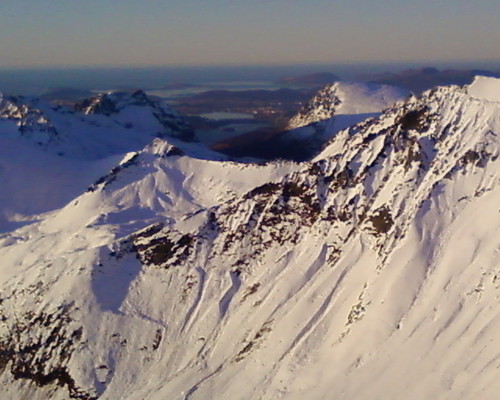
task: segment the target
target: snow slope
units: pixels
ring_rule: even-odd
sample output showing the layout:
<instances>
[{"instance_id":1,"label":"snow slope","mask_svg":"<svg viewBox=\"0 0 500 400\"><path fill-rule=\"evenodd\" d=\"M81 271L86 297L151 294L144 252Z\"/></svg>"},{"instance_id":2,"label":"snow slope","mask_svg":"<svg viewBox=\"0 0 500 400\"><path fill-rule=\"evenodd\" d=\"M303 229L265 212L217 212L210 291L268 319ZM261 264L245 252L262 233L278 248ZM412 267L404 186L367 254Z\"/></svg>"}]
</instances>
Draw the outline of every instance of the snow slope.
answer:
<instances>
[{"instance_id":1,"label":"snow slope","mask_svg":"<svg viewBox=\"0 0 500 400\"><path fill-rule=\"evenodd\" d=\"M394 105L379 116L337 133L320 155L310 162L255 165L188 157L161 137L140 151L132 154L64 207L0 238L0 379L1 398L60 399L278 399L344 399L348 400L451 399L457 400L496 399L500 393L497 381L500 356L498 301L500 294L500 215L498 207L500 196L500 103L479 97L473 84L469 87L442 87Z\"/></svg>"},{"instance_id":2,"label":"snow slope","mask_svg":"<svg viewBox=\"0 0 500 400\"><path fill-rule=\"evenodd\" d=\"M477 98L491 101L500 102L500 80L498 79L494 80L490 78L482 76L476 76L472 84L468 86L468 94Z\"/></svg>"}]
</instances>

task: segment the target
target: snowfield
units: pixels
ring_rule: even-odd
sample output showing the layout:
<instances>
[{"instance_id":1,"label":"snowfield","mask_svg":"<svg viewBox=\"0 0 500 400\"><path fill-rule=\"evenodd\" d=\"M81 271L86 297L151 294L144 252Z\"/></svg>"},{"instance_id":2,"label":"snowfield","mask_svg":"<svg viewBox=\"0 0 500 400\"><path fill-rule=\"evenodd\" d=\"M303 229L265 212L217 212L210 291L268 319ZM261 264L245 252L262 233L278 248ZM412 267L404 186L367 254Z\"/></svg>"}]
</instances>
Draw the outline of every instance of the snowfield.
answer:
<instances>
[{"instance_id":1,"label":"snowfield","mask_svg":"<svg viewBox=\"0 0 500 400\"><path fill-rule=\"evenodd\" d=\"M472 84L468 86L467 92L472 96L477 98L496 102L500 102L500 79L493 79L486 77L480 76L476 76Z\"/></svg>"},{"instance_id":2,"label":"snowfield","mask_svg":"<svg viewBox=\"0 0 500 400\"><path fill-rule=\"evenodd\" d=\"M233 161L189 140L181 118L165 107L159 117L156 103L119 96L97 99L81 112L66 114L31 104L31 113L3 98L0 125L0 177L5 189L0 194L0 399L162 400L254 399L419 400L491 400L499 398L500 331L500 159L500 80L478 77L470 86L437 88L391 105L378 116L336 132L315 159L301 163L276 162L263 164ZM111 145L125 131L117 150Z\"/></svg>"}]
</instances>

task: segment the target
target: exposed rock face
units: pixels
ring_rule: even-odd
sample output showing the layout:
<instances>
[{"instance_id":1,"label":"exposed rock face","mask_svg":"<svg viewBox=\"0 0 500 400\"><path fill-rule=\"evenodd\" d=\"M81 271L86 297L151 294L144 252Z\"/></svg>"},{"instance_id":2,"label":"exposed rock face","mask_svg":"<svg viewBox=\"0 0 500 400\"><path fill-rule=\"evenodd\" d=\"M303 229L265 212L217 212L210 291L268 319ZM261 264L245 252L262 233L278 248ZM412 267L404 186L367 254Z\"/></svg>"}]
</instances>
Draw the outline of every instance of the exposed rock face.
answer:
<instances>
[{"instance_id":1,"label":"exposed rock face","mask_svg":"<svg viewBox=\"0 0 500 400\"><path fill-rule=\"evenodd\" d=\"M61 210L32 225L3 236L0 243L2 287L0 305L0 394L61 399L205 399L209 398L264 399L385 399L450 397L454 399L495 398L499 345L497 307L499 292L500 179L500 103L470 95L467 88L451 87L436 89L392 106L379 116L338 132L314 160L298 164L242 165L170 155L171 146L161 138L125 162L111 175Z\"/></svg>"}]
</instances>

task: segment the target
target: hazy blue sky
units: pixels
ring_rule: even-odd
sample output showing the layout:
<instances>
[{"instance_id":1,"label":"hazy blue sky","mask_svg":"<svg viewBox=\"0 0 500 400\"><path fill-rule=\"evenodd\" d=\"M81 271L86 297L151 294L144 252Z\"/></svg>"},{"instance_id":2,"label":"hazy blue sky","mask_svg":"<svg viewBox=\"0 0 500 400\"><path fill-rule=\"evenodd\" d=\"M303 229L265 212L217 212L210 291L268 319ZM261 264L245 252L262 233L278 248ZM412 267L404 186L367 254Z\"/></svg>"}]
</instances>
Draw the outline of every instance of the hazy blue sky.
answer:
<instances>
[{"instance_id":1,"label":"hazy blue sky","mask_svg":"<svg viewBox=\"0 0 500 400\"><path fill-rule=\"evenodd\" d=\"M500 59L500 6L498 0L359 0L342 1L320 0L6 0L0 0L0 67L54 65L146 65L275 64L312 62L333 63L344 62L466 60L485 60Z\"/></svg>"}]
</instances>

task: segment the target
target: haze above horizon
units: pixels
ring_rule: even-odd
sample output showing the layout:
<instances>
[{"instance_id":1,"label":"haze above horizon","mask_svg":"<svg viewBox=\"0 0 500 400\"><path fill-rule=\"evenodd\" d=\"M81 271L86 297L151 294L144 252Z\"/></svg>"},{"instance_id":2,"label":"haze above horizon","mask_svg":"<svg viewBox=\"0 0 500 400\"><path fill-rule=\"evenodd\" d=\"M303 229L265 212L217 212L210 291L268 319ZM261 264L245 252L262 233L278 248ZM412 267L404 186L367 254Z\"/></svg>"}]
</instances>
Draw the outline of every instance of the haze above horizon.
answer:
<instances>
[{"instance_id":1,"label":"haze above horizon","mask_svg":"<svg viewBox=\"0 0 500 400\"><path fill-rule=\"evenodd\" d=\"M151 0L109 0L105 2L94 0L83 2L44 0L6 0L0 3L1 68L59 66L84 66L225 65L267 65L309 63L427 62L456 60L467 61L493 61L500 53L500 26L497 22L498 10L497 0L467 1L423 0L417 3L408 1L384 0L377 2L362 0L343 2L320 0L256 0L251 2L222 0L186 0L182 2Z\"/></svg>"}]
</instances>

